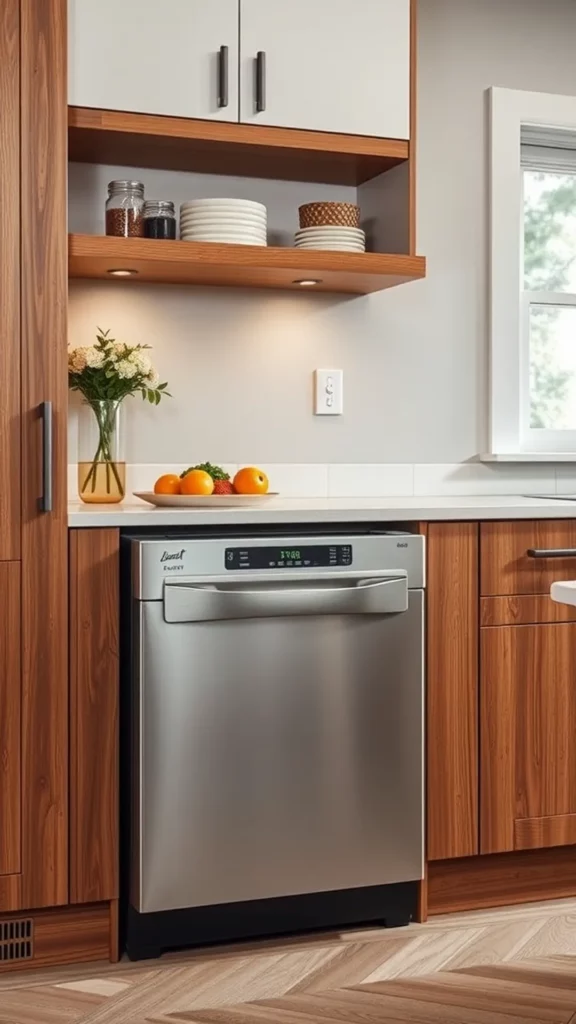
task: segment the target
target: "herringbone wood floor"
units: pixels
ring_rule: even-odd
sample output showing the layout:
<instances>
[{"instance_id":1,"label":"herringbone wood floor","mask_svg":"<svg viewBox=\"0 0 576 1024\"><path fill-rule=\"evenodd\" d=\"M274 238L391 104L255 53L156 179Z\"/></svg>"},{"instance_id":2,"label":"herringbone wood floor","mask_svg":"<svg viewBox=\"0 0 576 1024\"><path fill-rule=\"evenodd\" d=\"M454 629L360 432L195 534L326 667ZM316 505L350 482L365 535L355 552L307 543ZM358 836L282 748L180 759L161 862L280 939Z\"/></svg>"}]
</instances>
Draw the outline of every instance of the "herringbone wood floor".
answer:
<instances>
[{"instance_id":1,"label":"herringbone wood floor","mask_svg":"<svg viewBox=\"0 0 576 1024\"><path fill-rule=\"evenodd\" d=\"M576 899L496 911L453 915L392 932L377 930L316 936L168 956L154 963L85 966L0 976L0 1023L7 1024L240 1024L380 1024L411 1021L421 1024L518 1024L523 1023L576 1024Z\"/></svg>"}]
</instances>

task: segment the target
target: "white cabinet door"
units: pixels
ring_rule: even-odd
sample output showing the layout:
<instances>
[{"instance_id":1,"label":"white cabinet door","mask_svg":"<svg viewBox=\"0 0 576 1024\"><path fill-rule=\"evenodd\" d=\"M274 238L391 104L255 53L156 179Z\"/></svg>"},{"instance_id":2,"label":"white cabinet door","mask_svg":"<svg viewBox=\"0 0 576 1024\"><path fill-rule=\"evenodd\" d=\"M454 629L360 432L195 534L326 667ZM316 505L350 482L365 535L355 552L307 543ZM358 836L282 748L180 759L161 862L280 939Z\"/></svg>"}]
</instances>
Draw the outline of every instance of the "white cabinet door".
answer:
<instances>
[{"instance_id":1,"label":"white cabinet door","mask_svg":"<svg viewBox=\"0 0 576 1024\"><path fill-rule=\"evenodd\" d=\"M238 0L69 0L69 103L76 106L238 122Z\"/></svg>"},{"instance_id":2,"label":"white cabinet door","mask_svg":"<svg viewBox=\"0 0 576 1024\"><path fill-rule=\"evenodd\" d=\"M241 11L240 121L266 125L404 139L409 137L410 25L410 0L240 0ZM257 53L263 54L258 70ZM259 77L263 88L257 89Z\"/></svg>"}]
</instances>

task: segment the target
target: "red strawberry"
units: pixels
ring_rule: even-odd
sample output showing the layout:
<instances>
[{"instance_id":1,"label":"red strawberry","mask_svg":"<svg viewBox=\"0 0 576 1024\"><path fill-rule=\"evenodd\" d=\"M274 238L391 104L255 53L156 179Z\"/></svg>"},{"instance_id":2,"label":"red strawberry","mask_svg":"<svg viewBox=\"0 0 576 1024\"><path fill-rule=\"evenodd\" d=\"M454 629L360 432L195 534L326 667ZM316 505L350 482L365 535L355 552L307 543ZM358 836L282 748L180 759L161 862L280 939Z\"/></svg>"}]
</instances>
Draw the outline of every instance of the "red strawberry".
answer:
<instances>
[{"instance_id":1,"label":"red strawberry","mask_svg":"<svg viewBox=\"0 0 576 1024\"><path fill-rule=\"evenodd\" d=\"M213 495L230 495L235 493L233 485L230 480L214 480L214 488Z\"/></svg>"}]
</instances>

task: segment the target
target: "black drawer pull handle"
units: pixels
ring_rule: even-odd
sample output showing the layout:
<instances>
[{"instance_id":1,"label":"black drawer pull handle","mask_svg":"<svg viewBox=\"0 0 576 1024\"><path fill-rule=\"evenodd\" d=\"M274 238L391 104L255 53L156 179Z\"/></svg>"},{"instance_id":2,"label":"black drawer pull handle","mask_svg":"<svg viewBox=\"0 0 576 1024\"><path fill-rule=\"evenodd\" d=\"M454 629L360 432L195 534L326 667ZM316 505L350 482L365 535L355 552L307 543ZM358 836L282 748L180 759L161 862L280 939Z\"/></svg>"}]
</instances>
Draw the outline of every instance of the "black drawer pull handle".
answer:
<instances>
[{"instance_id":1,"label":"black drawer pull handle","mask_svg":"<svg viewBox=\"0 0 576 1024\"><path fill-rule=\"evenodd\" d=\"M229 103L229 87L228 82L229 50L228 46L221 46L218 56L218 107L223 108L227 107Z\"/></svg>"},{"instance_id":2,"label":"black drawer pull handle","mask_svg":"<svg viewBox=\"0 0 576 1024\"><path fill-rule=\"evenodd\" d=\"M266 109L266 51L258 51L256 58L256 109L257 113L263 113Z\"/></svg>"},{"instance_id":3,"label":"black drawer pull handle","mask_svg":"<svg viewBox=\"0 0 576 1024\"><path fill-rule=\"evenodd\" d=\"M39 510L44 513L49 513L53 511L53 440L52 401L43 401L39 408L39 412L42 424L42 493L38 501Z\"/></svg>"},{"instance_id":4,"label":"black drawer pull handle","mask_svg":"<svg viewBox=\"0 0 576 1024\"><path fill-rule=\"evenodd\" d=\"M576 557L576 548L553 548L551 549L528 549L526 553L528 557L537 559L552 558L571 558Z\"/></svg>"}]
</instances>

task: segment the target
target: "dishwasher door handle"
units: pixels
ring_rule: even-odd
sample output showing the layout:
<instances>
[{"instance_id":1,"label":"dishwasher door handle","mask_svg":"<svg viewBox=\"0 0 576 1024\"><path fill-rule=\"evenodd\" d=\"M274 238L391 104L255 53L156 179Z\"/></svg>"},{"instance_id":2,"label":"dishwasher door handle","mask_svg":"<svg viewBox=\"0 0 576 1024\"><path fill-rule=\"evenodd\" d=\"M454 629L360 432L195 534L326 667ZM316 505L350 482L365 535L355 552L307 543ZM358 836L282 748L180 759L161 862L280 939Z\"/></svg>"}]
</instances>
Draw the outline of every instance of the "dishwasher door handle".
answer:
<instances>
[{"instance_id":1,"label":"dishwasher door handle","mask_svg":"<svg viewBox=\"0 0 576 1024\"><path fill-rule=\"evenodd\" d=\"M208 584L166 584L164 594L164 620L169 623L210 621L287 616L334 615L381 615L405 612L408 608L407 578L381 579L358 579L353 585L337 586L321 586L318 581L302 585L278 585L274 586L226 588Z\"/></svg>"}]
</instances>

